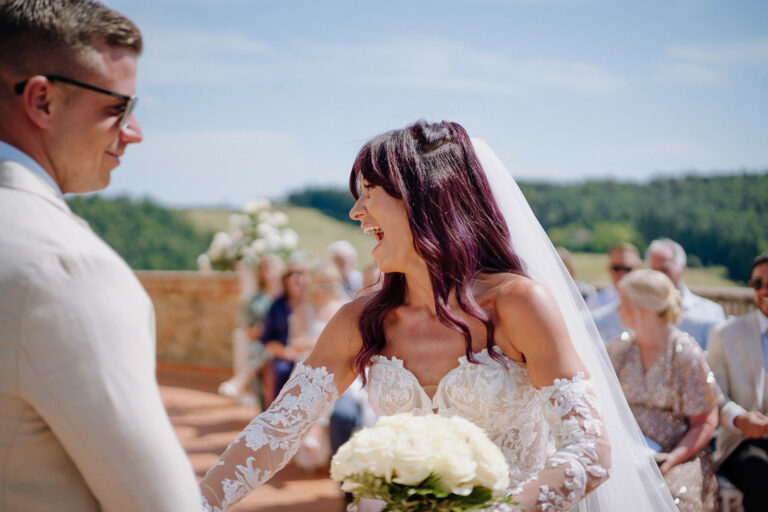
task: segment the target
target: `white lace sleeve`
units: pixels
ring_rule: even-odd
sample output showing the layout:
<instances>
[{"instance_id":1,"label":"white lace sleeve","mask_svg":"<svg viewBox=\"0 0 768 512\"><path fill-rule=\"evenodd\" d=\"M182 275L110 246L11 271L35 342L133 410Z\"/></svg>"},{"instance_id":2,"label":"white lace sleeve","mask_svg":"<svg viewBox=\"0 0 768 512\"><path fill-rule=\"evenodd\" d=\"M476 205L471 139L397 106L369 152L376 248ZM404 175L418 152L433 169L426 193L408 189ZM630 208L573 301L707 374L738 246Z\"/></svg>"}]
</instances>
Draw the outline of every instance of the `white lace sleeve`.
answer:
<instances>
[{"instance_id":1,"label":"white lace sleeve","mask_svg":"<svg viewBox=\"0 0 768 512\"><path fill-rule=\"evenodd\" d=\"M203 500L203 510L209 512L222 512L246 496L255 488L265 482L288 463L299 448L301 440L315 421L326 413L339 396L333 381L333 374L329 374L324 367L314 368L298 363L295 371L271 406L264 412L255 417L228 447L216 463L207 472L200 484Z\"/></svg>"},{"instance_id":2,"label":"white lace sleeve","mask_svg":"<svg viewBox=\"0 0 768 512\"><path fill-rule=\"evenodd\" d=\"M549 457L543 470L530 481L513 497L522 504L528 504L538 510L550 512L568 511L574 507L593 489L608 478L610 462L610 446L599 411L596 398L589 380L581 372L571 379L556 379L553 385L545 387L538 391L545 417L553 434L557 451Z\"/></svg>"}]
</instances>

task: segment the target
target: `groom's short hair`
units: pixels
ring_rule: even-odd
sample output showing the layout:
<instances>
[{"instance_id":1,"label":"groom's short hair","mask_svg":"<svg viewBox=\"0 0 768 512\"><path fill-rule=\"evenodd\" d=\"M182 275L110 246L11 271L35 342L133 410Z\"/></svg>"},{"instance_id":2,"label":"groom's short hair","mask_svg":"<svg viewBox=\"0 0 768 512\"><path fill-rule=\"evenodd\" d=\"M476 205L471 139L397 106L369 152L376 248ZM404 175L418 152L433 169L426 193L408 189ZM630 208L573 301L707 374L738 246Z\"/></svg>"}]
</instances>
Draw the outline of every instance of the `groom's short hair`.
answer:
<instances>
[{"instance_id":1,"label":"groom's short hair","mask_svg":"<svg viewBox=\"0 0 768 512\"><path fill-rule=\"evenodd\" d=\"M105 43L111 47L126 49L138 55L142 52L142 39L140 31L130 19L94 0L0 0L0 80L5 81L23 80L38 74L57 74L67 76L89 68L88 61L96 45ZM1 97L13 95L13 84L2 83Z\"/></svg>"}]
</instances>

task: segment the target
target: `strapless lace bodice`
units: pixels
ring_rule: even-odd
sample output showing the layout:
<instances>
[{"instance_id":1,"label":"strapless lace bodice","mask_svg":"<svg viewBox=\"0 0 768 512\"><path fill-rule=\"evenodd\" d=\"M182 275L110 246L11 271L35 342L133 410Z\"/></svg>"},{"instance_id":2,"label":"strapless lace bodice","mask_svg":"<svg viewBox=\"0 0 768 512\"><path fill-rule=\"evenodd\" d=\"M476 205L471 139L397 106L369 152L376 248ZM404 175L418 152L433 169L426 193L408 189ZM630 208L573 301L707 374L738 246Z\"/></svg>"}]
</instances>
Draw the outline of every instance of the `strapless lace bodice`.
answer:
<instances>
[{"instance_id":1,"label":"strapless lace bodice","mask_svg":"<svg viewBox=\"0 0 768 512\"><path fill-rule=\"evenodd\" d=\"M469 362L465 356L459 357L459 364L442 378L433 397L429 397L416 378L399 359L374 356L369 372L368 394L371 407L380 416L409 412L416 414L435 413L446 416L458 415L480 426L501 449L510 464L510 482L513 489L523 483L542 469L546 461L549 428L544 417L541 401L530 382L525 365L505 357L508 369L490 356L486 349L474 356L479 365Z\"/></svg>"}]
</instances>

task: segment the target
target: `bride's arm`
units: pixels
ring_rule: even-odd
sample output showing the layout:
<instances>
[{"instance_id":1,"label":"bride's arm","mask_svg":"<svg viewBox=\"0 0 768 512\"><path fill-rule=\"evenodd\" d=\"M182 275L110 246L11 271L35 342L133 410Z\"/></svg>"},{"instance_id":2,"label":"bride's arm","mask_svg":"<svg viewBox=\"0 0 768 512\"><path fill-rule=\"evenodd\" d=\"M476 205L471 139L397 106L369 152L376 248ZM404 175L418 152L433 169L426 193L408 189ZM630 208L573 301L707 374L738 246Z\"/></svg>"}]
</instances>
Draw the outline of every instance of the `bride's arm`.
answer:
<instances>
[{"instance_id":1,"label":"bride's arm","mask_svg":"<svg viewBox=\"0 0 768 512\"><path fill-rule=\"evenodd\" d=\"M610 465L610 446L588 373L571 343L567 328L555 300L545 287L526 279L515 279L503 288L497 299L498 328L497 341L504 352L513 357L520 354L524 357L531 382L538 391L546 419L553 434L557 451L549 457L543 469L520 488L513 498L529 510L568 511L607 478Z\"/></svg>"},{"instance_id":2,"label":"bride's arm","mask_svg":"<svg viewBox=\"0 0 768 512\"><path fill-rule=\"evenodd\" d=\"M200 484L205 510L214 512L223 511L246 496L254 489L266 481L289 462L298 449L301 440L316 420L323 416L339 396L357 377L351 363L361 344L357 321L361 307L358 301L345 305L328 324L313 351L305 362L297 364L297 369L268 409L254 418L229 446L216 463L207 472Z\"/></svg>"}]
</instances>

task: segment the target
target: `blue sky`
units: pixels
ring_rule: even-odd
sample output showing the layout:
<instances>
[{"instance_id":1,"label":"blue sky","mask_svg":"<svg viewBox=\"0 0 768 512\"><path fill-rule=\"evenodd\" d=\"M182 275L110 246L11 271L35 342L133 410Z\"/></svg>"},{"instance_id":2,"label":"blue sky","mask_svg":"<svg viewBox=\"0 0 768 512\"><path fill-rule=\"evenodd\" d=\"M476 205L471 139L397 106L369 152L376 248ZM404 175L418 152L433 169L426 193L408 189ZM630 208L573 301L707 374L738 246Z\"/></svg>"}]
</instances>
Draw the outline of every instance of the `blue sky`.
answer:
<instances>
[{"instance_id":1,"label":"blue sky","mask_svg":"<svg viewBox=\"0 0 768 512\"><path fill-rule=\"evenodd\" d=\"M305 185L344 185L356 152L369 137L420 119L451 119L464 125L471 135L487 139L516 178L571 182L599 176L631 181L684 173L768 169L768 2L761 0L440 0L339 1L335 0L106 0L106 4L133 18L145 36L145 51L139 62L138 92L141 101L137 112L146 140L128 150L107 193L149 197L171 206L239 206L252 197L278 198Z\"/></svg>"}]
</instances>

